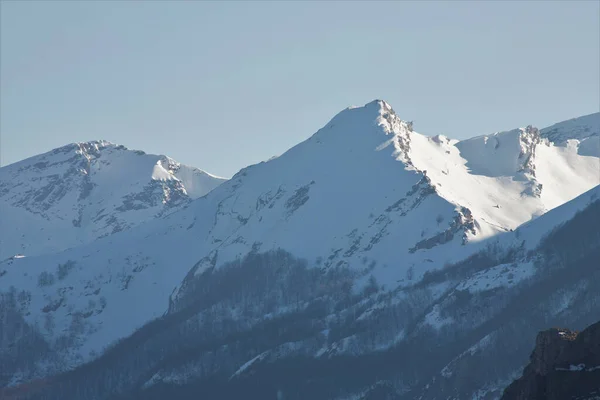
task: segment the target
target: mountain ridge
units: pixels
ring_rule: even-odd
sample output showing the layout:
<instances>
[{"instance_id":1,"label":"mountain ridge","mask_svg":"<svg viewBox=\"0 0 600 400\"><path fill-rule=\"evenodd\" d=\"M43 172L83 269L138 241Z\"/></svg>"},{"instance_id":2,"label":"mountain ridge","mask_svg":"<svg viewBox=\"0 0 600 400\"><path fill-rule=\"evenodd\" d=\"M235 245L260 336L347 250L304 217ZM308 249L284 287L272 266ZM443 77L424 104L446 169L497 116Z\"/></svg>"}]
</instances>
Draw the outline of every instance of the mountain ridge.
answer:
<instances>
[{"instance_id":1,"label":"mountain ridge","mask_svg":"<svg viewBox=\"0 0 600 400\"><path fill-rule=\"evenodd\" d=\"M40 155L0 168L0 222L2 226L0 233L0 259L19 253L30 255L62 250L136 225L150 218L154 218L181 207L191 200L202 196L224 181L201 170L183 165L165 156L147 154L105 141L92 141L69 144Z\"/></svg>"},{"instance_id":2,"label":"mountain ridge","mask_svg":"<svg viewBox=\"0 0 600 400\"><path fill-rule=\"evenodd\" d=\"M597 158L579 154L576 142L563 148L543 139L534 127L515 130L501 136L501 147L485 146L494 138L471 140L474 149L442 136L429 137L413 131L411 122L401 120L386 102L377 101L342 111L315 134L275 159L247 167L200 198L185 202L161 216L64 250L0 262L0 280L8 287L13 286L20 323L36 328L36 337L52 349L51 356L43 352L22 370L14 370L9 382L13 384L71 369L96 358L110 345L133 334L145 324L185 308L202 280L225 275L250 255L285 251L319 271L332 274L343 287L333 286L326 280L319 295L362 296L362 292L390 296L393 305L403 299L391 297L478 253L498 236L497 248L504 249L524 240L509 232L531 221L532 226L544 225L548 230L571 214L539 221L539 216L569 201L569 210L588 204L582 201L597 192ZM426 318L410 324L439 331L456 323L442 314L444 303L435 307L426 301L429 297L437 299L450 289L444 279L424 297L423 307L415 310ZM180 185L170 161L151 158L141 170L157 184ZM476 279L508 281L508 273L527 280L533 272L531 261L518 261L515 266L495 265ZM301 305L273 302L265 313L249 310L250 320L225 307L223 315L246 323L288 313L286 306L295 309ZM337 340L334 334L322 354L347 352L354 339ZM404 327L392 337L380 337L375 344L384 348L403 340ZM483 161L474 158L481 147L493 168L483 171L472 168ZM512 165L504 169L493 164L504 157L497 150L509 147ZM520 229L519 234L535 243L543 232ZM520 251L532 251L538 245L527 242ZM540 193L530 190L532 182L542 185ZM7 351L8 343L0 343L0 351ZM165 193L161 185L158 198L162 201Z\"/></svg>"},{"instance_id":3,"label":"mountain ridge","mask_svg":"<svg viewBox=\"0 0 600 400\"><path fill-rule=\"evenodd\" d=\"M482 353L496 357L494 360L498 364L506 341L514 342L517 339L506 334L511 333L521 325L514 326L514 322L490 321L495 322L490 327L485 326L490 324L484 322L482 328L486 334L492 328L492 332L487 334L482 340L476 338L474 344L468 333L465 339L458 331L454 334L459 335L456 340L464 346L465 352L459 348L451 352L457 352L458 358L454 358L444 347L439 347L445 343L454 340L449 336L454 326L475 319L469 323L475 323L475 333L482 316L477 311L479 301L487 301L493 311L491 315L499 311L501 315L506 296L517 295L511 307L525 312L527 310L518 298L531 297L534 301L536 297L528 294L532 289L531 275L523 274L520 272L523 268L533 270L536 277L541 278L541 286L543 287L547 285L543 282L549 278L547 269L550 265L533 265L525 256L525 253L513 253L512 257L510 247L501 248L501 253L492 256L494 260L491 268L485 266L462 263L440 271L450 275L457 272L455 267L460 267L458 271L460 273L453 278L449 277L448 285L443 280L436 284L436 280L442 277L428 278L424 284L433 287L443 283L447 289L444 289L443 292L430 294L434 296L433 307L427 305L430 301L426 297L414 297L422 291L419 284L407 293L413 293L409 296L401 295L396 301L385 300L386 294L377 289L375 292L364 292L368 296L337 317L342 319L328 321L327 318L319 317L319 307L306 310L307 316L316 314L317 319L312 324L317 324L313 329L317 335L314 339L299 340L299 336L312 325L296 325L301 322L301 317L304 312L287 310L290 313L300 319L299 321L283 316L278 320L277 316L268 317L264 323L268 324L261 330L259 325L257 335L258 338L279 325L269 328L269 320L272 324L290 322L296 328L290 332L299 332L286 340L293 340L280 346L269 347L262 354L260 349L258 354L256 352L249 352L245 359L243 358L246 353L234 353L230 346L223 346L214 350L205 349L202 352L190 354L192 337L200 340L200 349L204 349L201 337L205 336L207 331L215 331L217 335L222 335L220 329L232 329L234 326L218 322L221 318L227 318L230 312L243 321L242 316L260 303L234 302L242 307L237 313L226 303L211 317L211 323L203 323L199 327L198 324L210 315L210 306L205 312L200 308L198 318L184 308L170 313L171 320L178 321L177 313L191 319L183 325L181 321L159 329L159 325L169 322L169 315L148 325L141 333L117 344L108 357L100 358L98 363L93 363L76 372L50 379L51 391L49 397L38 398L53 399L55 398L66 399L74 393L79 384L79 387L91 387L105 381L103 379L122 379L122 388L112 393L121 393L124 397L111 397L110 395L102 398L139 398L142 399L164 398L168 393L182 399L195 397L200 389L208 398L238 398L241 393L262 397L273 395L278 391L284 393L286 397L295 393L302 398L303 394L319 394L319 396L310 398L347 398L350 394L333 396L326 393L335 393L336 383L346 382L344 387L355 387L351 393L359 400L371 399L376 393L382 390L385 393L389 392L388 396L394 393L397 399L414 398L429 399L438 398L436 393L445 393L442 398L446 398L453 393L456 397L449 398L464 398L453 390L446 391L448 388L459 388L464 395L480 393L478 398L499 398L503 383L482 387L479 391L468 385L471 381L481 384L487 375L481 375L468 368L469 376L477 377L478 380L462 378L465 372L465 362L481 362ZM530 222L529 231L536 231L535 236L539 240L541 236L548 232L546 225L540 229L535 226L544 220L543 226L550 222L559 228L552 229L551 233L560 235L571 235L580 228L577 224L573 225L571 218L579 219L588 225L594 225L590 217L598 215L600 205L598 198L600 186L577 198L573 205L568 204L551 212L547 217ZM434 368L439 364L440 376L434 374L429 385L422 382L424 393L419 395L419 386L412 388L407 392L397 378L390 380L383 371L405 370L404 375L411 376L412 364L419 365L419 369L423 368L423 364L418 358L401 368L403 358L414 353L414 357L427 355L423 351L431 356L441 352L433 358L427 358ZM334 392L313 391L319 387L319 381L309 380L312 392L306 392L308 389L307 384L295 389L287 384L295 376L300 380L309 371L304 371L302 359L313 359L314 368L333 380L330 390L334 390ZM125 365L130 365L132 357L146 357L142 349L173 349L174 352L177 347L184 349L184 354L195 357L171 354L177 356L176 359L168 358L165 362L156 364L151 355L142 365L150 366L148 372L132 370ZM400 321L389 321L387 316L391 310L404 307L402 304L411 304L419 308L425 306L423 314L417 313L416 324L412 323L406 326L399 314ZM366 374L370 367L379 371L379 378L372 384L368 384L362 390L360 385L365 385L365 377L361 375L353 375L353 380L348 380L345 373L338 374L335 371L341 368L347 370L351 365ZM530 347L529 341L521 342L515 350L510 349L511 361L502 360L502 374L504 374L507 368L518 368L518 359L516 364L512 357L517 356L525 356ZM235 275L245 270L248 278L257 272L249 264L243 268L232 266L219 271L224 273L234 274L232 282L240 282L240 289L246 284ZM206 281L207 288L220 284L223 274L205 273L198 282ZM297 362L296 372L283 381L273 379L273 369L291 372L289 369ZM218 360L219 369L231 370L232 376L228 379L215 371L216 375L204 375L211 369L210 365ZM400 348L379 347L378 341L393 333ZM363 319L365 324L351 328L354 333L356 329L359 331L345 338L344 329L350 329L351 326L345 326L344 318L357 323ZM563 275L566 272L572 277L574 270L571 270L572 262L568 262L565 266L556 265L551 269ZM539 306L550 307L552 313L560 313L565 306L554 309L556 298ZM524 233L510 232L502 236L511 237L516 243ZM494 369L493 363L482 364L478 369L487 373ZM201 295L202 290L195 289L195 295L200 297L198 300L202 304L210 299ZM167 340L175 332L181 332L182 335L190 334L177 340ZM235 347L232 342L231 346L237 349L241 344L238 341L246 336L237 335L231 338L235 339ZM368 340L358 339L366 334L376 335L374 344ZM542 253L555 248L559 242L549 243L542 250ZM166 333L162 333L155 338L158 342L148 339L139 340L150 336L150 338L155 337L156 332L164 332L165 328L171 333L167 336ZM228 294L223 293L221 297L227 299L231 296L240 296L236 289ZM474 298L472 300L473 304L461 302L466 293ZM565 279L560 277L551 278L552 283L562 285ZM271 266L265 265L265 271L272 270L278 265L279 270L284 266L277 263ZM581 276L587 270L593 271L592 264L574 275ZM422 343L417 340L419 338L429 337L433 342ZM463 267L476 268L474 274L468 271L460 272ZM334 324L320 333L325 336L319 336L319 330L323 328L322 323L327 325ZM250 344L251 348L265 345L260 339L255 345ZM469 311L470 318L462 317L464 308ZM462 288L453 289L455 283L467 284ZM450 363L444 367L443 359L450 356ZM285 277L284 269L273 276ZM595 240L582 231L582 238ZM544 323L539 316L535 318L537 325ZM126 388L139 387L139 392L134 391L133 393ZM129 343L135 347L122 348L120 345ZM598 292L592 288L586 291L590 295ZM401 293L386 292L394 298ZM361 333L360 326L372 328ZM290 278L297 282L300 277L292 275ZM491 293L496 303L489 303ZM431 351L435 353L428 354L425 349L428 349L431 344ZM568 321L576 321L577 315L574 315ZM591 214L583 215L586 210L593 210ZM218 286L214 288L218 293L223 291ZM194 327L205 333L195 333ZM200 386L195 386L194 382L199 379ZM369 368L360 368L366 362ZM397 325L403 329L399 335ZM382 318L388 321L382 326ZM594 242L597 251L599 242ZM575 229L566 227L565 225L572 225ZM258 379L257 383L252 384L253 379ZM475 390L475 392L464 392L464 390ZM353 381L359 384L359 387L352 384ZM373 375L373 380L377 376L372 373L366 375ZM114 377L110 377L114 367ZM506 256L501 254L508 250ZM453 319L460 317L463 321ZM101 374L102 368L107 370ZM524 350L519 354L520 347ZM381 339L376 339L378 336L383 336ZM82 388L79 392L83 396ZM342 368L343 365L348 365L348 367ZM560 233L566 229L568 232ZM325 346L325 351L320 346Z\"/></svg>"}]
</instances>

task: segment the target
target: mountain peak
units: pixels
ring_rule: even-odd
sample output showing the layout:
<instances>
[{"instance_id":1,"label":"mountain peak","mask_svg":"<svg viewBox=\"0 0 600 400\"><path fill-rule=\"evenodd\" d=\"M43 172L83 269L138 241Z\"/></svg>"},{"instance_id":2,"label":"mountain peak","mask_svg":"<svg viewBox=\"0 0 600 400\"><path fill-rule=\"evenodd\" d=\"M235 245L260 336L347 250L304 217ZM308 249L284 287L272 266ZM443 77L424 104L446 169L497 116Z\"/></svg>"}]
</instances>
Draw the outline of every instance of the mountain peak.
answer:
<instances>
[{"instance_id":1,"label":"mountain peak","mask_svg":"<svg viewBox=\"0 0 600 400\"><path fill-rule=\"evenodd\" d=\"M104 140L100 139L98 140L94 140L83 142L74 142L54 149L50 151L51 154L68 153L75 151L79 154L88 153L96 153L101 150L108 147L113 147L125 150L127 149L123 146L117 145L111 142ZM36 158L42 155L37 155Z\"/></svg>"},{"instance_id":2,"label":"mountain peak","mask_svg":"<svg viewBox=\"0 0 600 400\"><path fill-rule=\"evenodd\" d=\"M368 118L375 119L381 115L388 112L393 112L391 105L383 100L377 99L360 106L352 105L339 112L333 119L336 119L342 116L355 115L359 114L365 118L370 119Z\"/></svg>"},{"instance_id":3,"label":"mountain peak","mask_svg":"<svg viewBox=\"0 0 600 400\"><path fill-rule=\"evenodd\" d=\"M412 122L401 120L393 109L390 104L383 100L376 99L362 106L351 106L338 113L325 127L330 129L336 126L343 128L346 132L355 131L363 131L374 126L381 126L386 134L398 134L412 131Z\"/></svg>"},{"instance_id":4,"label":"mountain peak","mask_svg":"<svg viewBox=\"0 0 600 400\"><path fill-rule=\"evenodd\" d=\"M362 109L360 108L369 109L375 109L379 110L379 109L387 107L387 108L391 108L391 106L385 101L381 99L376 99L369 102L362 106L350 106L346 109Z\"/></svg>"},{"instance_id":5,"label":"mountain peak","mask_svg":"<svg viewBox=\"0 0 600 400\"><path fill-rule=\"evenodd\" d=\"M366 106L363 107L370 108L376 108L377 110L384 111L388 111L392 109L391 105L387 102L384 100L380 99L376 99L372 101L364 105Z\"/></svg>"},{"instance_id":6,"label":"mountain peak","mask_svg":"<svg viewBox=\"0 0 600 400\"><path fill-rule=\"evenodd\" d=\"M72 143L1 168L0 173L0 220L13 230L7 228L2 232L0 256L5 257L17 253L32 255L59 250L90 241L102 236L126 229L173 211L206 194L225 180L208 174L201 170L181 164L166 156L148 154L103 140ZM23 247L21 238L31 232L33 225L38 228L33 237L27 237L30 246Z\"/></svg>"},{"instance_id":7,"label":"mountain peak","mask_svg":"<svg viewBox=\"0 0 600 400\"><path fill-rule=\"evenodd\" d=\"M464 380L464 359L482 366L480 353L491 359L507 346L496 338L511 337L510 329L477 333L482 325L497 326L507 307L530 309L537 299L519 308L523 292L548 293L539 304L549 304L543 315L559 315L582 299L562 300L571 286L546 291L548 282L559 284L572 268L563 257L542 269L542 257L568 253L569 244L591 237L595 208L577 223L546 240L541 237L583 209L594 192L513 232L500 235L596 186L598 158L581 157L574 146L556 147L530 127L461 142L418 134L382 99L344 110L310 138L270 161L248 167L200 201L190 200L218 182L164 156L137 153L105 141L74 143L62 154L47 153L0 170L0 261L1 287L10 288L8 331L0 341L2 382L23 382L74 368L91 359L101 369L85 367L73 374L47 379L63 400L67 389L97 397L111 397L86 390L86 386L130 394L138 388L201 379L207 382L228 375L244 391L250 375L270 379L256 365L270 369L277 357L286 365L298 356L308 361L309 370L320 360L378 354L404 355L400 350L435 345L445 337L468 338L455 347L445 340L436 369L419 362L405 366L410 376L416 365L419 379L410 384L411 396L436 381L448 391ZM586 271L595 271L593 261L567 283L577 289L581 282L595 282ZM261 341L268 326L285 328L272 344ZM591 242L581 242L586 253L573 255L572 263L592 259ZM502 367L507 374L519 367L517 350ZM326 397L328 393L300 393L301 398ZM478 375L480 387L487 385L488 373ZM192 359L177 356L191 351L200 356ZM162 348L161 354L145 353L147 348ZM441 377L429 375L445 364ZM454 382L444 371L456 371ZM525 327L519 318L508 323ZM301 336L286 334L300 328ZM540 275L539 287L530 285ZM225 369L208 368L216 362ZM427 359L427 351L414 357ZM407 376L402 369L397 382Z\"/></svg>"}]
</instances>

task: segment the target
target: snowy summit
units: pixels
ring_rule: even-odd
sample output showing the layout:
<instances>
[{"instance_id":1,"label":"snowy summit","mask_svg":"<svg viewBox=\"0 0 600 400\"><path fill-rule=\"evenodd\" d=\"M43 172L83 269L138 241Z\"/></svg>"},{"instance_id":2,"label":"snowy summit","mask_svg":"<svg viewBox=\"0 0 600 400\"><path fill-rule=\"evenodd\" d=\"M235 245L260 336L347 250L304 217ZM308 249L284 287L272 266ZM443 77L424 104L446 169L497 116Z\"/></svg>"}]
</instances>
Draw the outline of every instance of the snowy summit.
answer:
<instances>
[{"instance_id":1,"label":"snowy summit","mask_svg":"<svg viewBox=\"0 0 600 400\"><path fill-rule=\"evenodd\" d=\"M224 181L199 169L180 164L168 157L147 154L105 141L94 141L82 143L74 143L34 157L0 168L0 219L2 226L0 233L0 260L20 252L29 256L63 250L129 228L149 219L164 215L206 194Z\"/></svg>"},{"instance_id":2,"label":"snowy summit","mask_svg":"<svg viewBox=\"0 0 600 400\"><path fill-rule=\"evenodd\" d=\"M132 377L122 384L132 390L145 390L159 383L174 384L217 376L240 380L260 366L294 355L318 362L336 356L378 354L402 345L419 352L466 332L462 348L444 353L448 357L439 368L444 380L454 377L464 359L498 345L496 331L478 331L451 307L471 307L464 312L487 323L482 309L490 310L490 327L498 310L546 273L530 254L540 254L548 235L597 202L600 179L600 159L593 149L599 136L600 113L560 123L542 130L529 126L461 141L418 133L385 102L380 100L343 110L313 136L274 159L244 168L228 181L161 156L149 155L102 141L69 145L0 169L1 234L0 292L13 288L15 314L50 351L33 353L22 366L11 366L6 383L13 385L75 369L96 358ZM198 359L169 364L151 351L137 359L136 369L120 358L144 348L159 348L170 355L190 352L182 345L197 346ZM259 340L275 321L283 333L272 344ZM0 349L10 356L16 347L0 341ZM101 358L106 347L116 345L109 358ZM131 338L140 328L143 345ZM418 385L433 377L427 368ZM491 382L483 381L470 395ZM217 372L211 357L220 360ZM491 294L501 300L489 304ZM286 326L288 319L301 325Z\"/></svg>"}]
</instances>

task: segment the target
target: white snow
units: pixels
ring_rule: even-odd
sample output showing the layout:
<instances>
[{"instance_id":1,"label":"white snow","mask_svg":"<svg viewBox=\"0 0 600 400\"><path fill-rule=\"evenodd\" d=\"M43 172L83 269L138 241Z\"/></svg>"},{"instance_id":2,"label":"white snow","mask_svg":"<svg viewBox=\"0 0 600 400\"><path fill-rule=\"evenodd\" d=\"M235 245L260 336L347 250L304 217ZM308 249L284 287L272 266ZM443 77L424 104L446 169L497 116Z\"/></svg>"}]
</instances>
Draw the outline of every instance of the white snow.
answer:
<instances>
[{"instance_id":1,"label":"white snow","mask_svg":"<svg viewBox=\"0 0 600 400\"><path fill-rule=\"evenodd\" d=\"M181 182L185 188L186 192L192 199L196 199L200 197L204 196L225 181L226 179L195 168L180 164L180 168L174 172L174 176Z\"/></svg>"},{"instance_id":2,"label":"white snow","mask_svg":"<svg viewBox=\"0 0 600 400\"><path fill-rule=\"evenodd\" d=\"M160 161L161 160L157 161L152 170L152 173L151 178L154 180L164 180L162 181L171 180L175 180L176 178L164 168Z\"/></svg>"},{"instance_id":3,"label":"white snow","mask_svg":"<svg viewBox=\"0 0 600 400\"><path fill-rule=\"evenodd\" d=\"M472 293L490 290L501 287L508 288L516 285L523 280L533 276L535 272L535 267L532 261L527 263L504 264L498 265L483 271L478 272L466 280L461 282L456 288L456 290L467 290Z\"/></svg>"},{"instance_id":4,"label":"white snow","mask_svg":"<svg viewBox=\"0 0 600 400\"><path fill-rule=\"evenodd\" d=\"M586 370L586 368L585 364L580 364L576 365L571 365L567 368L556 367L555 370L560 371L582 371Z\"/></svg>"},{"instance_id":5,"label":"white snow","mask_svg":"<svg viewBox=\"0 0 600 400\"><path fill-rule=\"evenodd\" d=\"M242 365L230 378L231 379L241 374L245 371L253 364L263 359L268 355L269 351L266 351L254 357Z\"/></svg>"},{"instance_id":6,"label":"white snow","mask_svg":"<svg viewBox=\"0 0 600 400\"><path fill-rule=\"evenodd\" d=\"M584 140L590 137L600 136L600 113L595 113L563 121L541 130L541 135L547 138L551 141L560 145L571 139L580 140Z\"/></svg>"},{"instance_id":7,"label":"white snow","mask_svg":"<svg viewBox=\"0 0 600 400\"><path fill-rule=\"evenodd\" d=\"M224 181L195 168L184 166L167 157L139 153L104 141L71 144L70 145L0 168L0 260L16 252L30 256L54 252L93 241L116 230L126 229L158 216L168 210L175 209L189 198L195 199L204 195ZM152 188L152 181L157 181L158 185Z\"/></svg>"},{"instance_id":8,"label":"white snow","mask_svg":"<svg viewBox=\"0 0 600 400\"><path fill-rule=\"evenodd\" d=\"M581 363L576 365L571 364L568 368L560 367L556 367L555 370L560 371L564 371L577 372L581 371L588 372L593 372L599 370L600 370L600 366L588 367L587 366L587 369L585 364Z\"/></svg>"},{"instance_id":9,"label":"white snow","mask_svg":"<svg viewBox=\"0 0 600 400\"><path fill-rule=\"evenodd\" d=\"M441 375L446 378L452 377L453 373L453 365L466 355L473 355L489 346L495 339L496 333L493 332L486 335L473 345L456 357L441 370Z\"/></svg>"},{"instance_id":10,"label":"white snow","mask_svg":"<svg viewBox=\"0 0 600 400\"><path fill-rule=\"evenodd\" d=\"M434 183L439 194L450 201L469 208L481 227L479 239L491 236L503 231L514 229L525 222L576 197L600 183L600 158L580 155L573 140L570 147L557 146L545 139L536 144L531 160L535 175L519 173L527 159L526 155L518 158L532 135L518 129L512 131L474 138L460 142L431 138L413 133L411 137L411 159L419 169L425 170ZM536 184L541 184L540 196L527 195L528 190L535 190ZM600 120L600 114L596 114L596 119Z\"/></svg>"},{"instance_id":11,"label":"white snow","mask_svg":"<svg viewBox=\"0 0 600 400\"><path fill-rule=\"evenodd\" d=\"M551 210L532 221L525 223L516 231L511 235L503 235L494 240L502 246L516 246L523 245L525 249L529 250L535 248L546 234L558 226L574 217L576 213L584 209L593 202L600 200L600 185L596 186L564 205Z\"/></svg>"},{"instance_id":12,"label":"white snow","mask_svg":"<svg viewBox=\"0 0 600 400\"><path fill-rule=\"evenodd\" d=\"M454 321L450 316L445 317L441 315L440 307L439 304L435 304L432 311L428 313L425 317L424 322L429 325L433 327L434 329L439 330L444 326L449 325Z\"/></svg>"},{"instance_id":13,"label":"white snow","mask_svg":"<svg viewBox=\"0 0 600 400\"><path fill-rule=\"evenodd\" d=\"M519 150L529 138L522 130L459 142L439 136L433 139L415 132L395 115L387 103L379 101L342 111L309 139L272 160L245 168L227 182L160 156L140 155L101 141L39 156L0 169L0 234L3 259L20 252L28 257L0 262L2 288L13 286L31 293L31 303L23 305L27 322L43 327L45 314L54 318L54 329L42 328L42 333L50 343L69 330L75 314L83 312L86 333L78 336L78 343L64 355L74 366L91 358L90 353L101 353L106 346L166 312L170 296L197 262L211 253L217 255L217 267L243 256L260 242L260 251L281 248L323 267L340 265L359 271L370 270L361 282L371 275L388 290L419 281L425 272L460 260L480 249L482 240L515 228L590 189L586 194L551 212L551 219L538 218L513 234L499 236L504 246L524 240L532 247L546 231L571 217L600 193L594 167L599 159L580 154L572 144L559 145L541 138L534 153L535 177L518 171ZM158 219L163 204L145 209L116 212L126 196L140 194L149 183L160 185L160 201L169 203L178 193L197 199ZM72 165L87 172L70 175L65 195L37 214L26 210L20 200L28 201L27 190L42 188L54 175L63 176ZM471 291L511 285L531 275L531 265L519 264L484 271L463 284ZM57 275L57 266L74 260L74 267L64 279L56 278L54 284L40 287L37 282L42 271ZM426 322L437 329L453 322L436 308L426 316ZM347 337L326 351L351 353L357 351L356 338ZM121 221L125 230L112 234L113 226L93 221L102 212ZM88 197L79 201L79 185L86 176L96 185ZM464 206L472 212L473 228L467 228L467 216L458 213ZM527 192L535 183L542 183L541 196ZM82 207L81 229L72 226ZM42 308L59 304L55 310L44 314ZM491 145L495 137L501 140L500 148ZM85 159L84 168L73 159ZM53 164L35 168L37 162ZM455 219L466 225L454 226ZM39 208L41 201L29 204Z\"/></svg>"},{"instance_id":14,"label":"white snow","mask_svg":"<svg viewBox=\"0 0 600 400\"><path fill-rule=\"evenodd\" d=\"M580 141L578 147L578 154L584 156L596 157L600 157L600 135L587 138Z\"/></svg>"},{"instance_id":15,"label":"white snow","mask_svg":"<svg viewBox=\"0 0 600 400\"><path fill-rule=\"evenodd\" d=\"M286 355L297 351L303 349L303 342L286 342L274 348L261 353L241 365L238 369L230 378L231 379L242 374L246 371L253 365L258 362L262 361L268 358L272 359L276 359Z\"/></svg>"},{"instance_id":16,"label":"white snow","mask_svg":"<svg viewBox=\"0 0 600 400\"><path fill-rule=\"evenodd\" d=\"M519 160L519 155L521 151L521 137L523 133L521 129L516 129L511 131L482 136L462 141L456 144L462 157L467 161L466 166L472 174L492 177L509 176L515 175L521 166L521 160Z\"/></svg>"}]
</instances>

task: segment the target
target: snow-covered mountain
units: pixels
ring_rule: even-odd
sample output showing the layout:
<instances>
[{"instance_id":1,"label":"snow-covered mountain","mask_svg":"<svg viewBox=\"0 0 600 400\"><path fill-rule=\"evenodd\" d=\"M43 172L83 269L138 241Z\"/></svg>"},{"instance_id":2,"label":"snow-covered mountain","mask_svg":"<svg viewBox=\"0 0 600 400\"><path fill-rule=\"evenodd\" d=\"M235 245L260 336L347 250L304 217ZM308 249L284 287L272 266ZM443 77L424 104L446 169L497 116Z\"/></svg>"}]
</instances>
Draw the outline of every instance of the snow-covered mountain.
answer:
<instances>
[{"instance_id":1,"label":"snow-covered mountain","mask_svg":"<svg viewBox=\"0 0 600 400\"><path fill-rule=\"evenodd\" d=\"M0 168L0 260L19 254L29 256L50 253L92 241L100 237L126 229L180 208L191 200L202 196L222 183L224 179L213 176L196 168L185 166L165 156L148 155L140 151L134 151L104 141L71 144L37 156Z\"/></svg>"},{"instance_id":2,"label":"snow-covered mountain","mask_svg":"<svg viewBox=\"0 0 600 400\"><path fill-rule=\"evenodd\" d=\"M244 377L249 366L287 354L318 359L365 354L401 347L417 332L459 327L473 329L444 311L451 291L489 293L490 286L509 289L537 275L532 258L485 259L461 278L444 277L443 272L493 248L500 255L516 247L527 253L539 247L544 235L596 201L600 179L600 160L589 144L597 137L600 114L574 119L541 131L528 127L458 142L441 136L430 137L414 132L411 123L401 120L386 102L378 101L344 110L310 138L279 157L249 167L184 208L166 214L162 203L143 219L149 222L121 231L90 241L58 253L15 258L0 263L0 289L3 293L5 327L10 319L20 329L4 329L0 349L9 370L5 382L14 385L75 368L88 361L93 368L82 367L83 375L117 359L123 375L111 390L117 392L157 387L160 383L185 383L218 373L206 363L219 363L219 374ZM177 202L173 185L187 187L172 169L158 158L148 161L164 200ZM252 337L276 322L281 334L237 352L234 337ZM178 356L187 342L198 358L185 361L164 361ZM294 336L293 318L310 318L309 330ZM373 335L380 313L398 313L393 322L386 320ZM414 393L424 378L396 382ZM124 362L122 349L135 353L143 350L145 355ZM157 332L169 332L179 339L166 343ZM72 199L87 191L62 190ZM24 193L22 205L40 204ZM15 355L32 346L37 349L20 358ZM149 204L135 197L129 204ZM110 201L115 211L124 202ZM135 193L145 193L146 180ZM567 202L543 218L535 218ZM83 212L82 223L92 218ZM158 348L166 358L153 353Z\"/></svg>"},{"instance_id":3,"label":"snow-covered mountain","mask_svg":"<svg viewBox=\"0 0 600 400\"><path fill-rule=\"evenodd\" d=\"M568 146L569 142L573 145L578 148L578 154L591 156L600 157L600 119L597 113L565 121L541 130L542 137L546 138L558 145L564 146Z\"/></svg>"}]
</instances>

